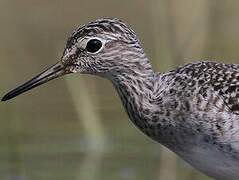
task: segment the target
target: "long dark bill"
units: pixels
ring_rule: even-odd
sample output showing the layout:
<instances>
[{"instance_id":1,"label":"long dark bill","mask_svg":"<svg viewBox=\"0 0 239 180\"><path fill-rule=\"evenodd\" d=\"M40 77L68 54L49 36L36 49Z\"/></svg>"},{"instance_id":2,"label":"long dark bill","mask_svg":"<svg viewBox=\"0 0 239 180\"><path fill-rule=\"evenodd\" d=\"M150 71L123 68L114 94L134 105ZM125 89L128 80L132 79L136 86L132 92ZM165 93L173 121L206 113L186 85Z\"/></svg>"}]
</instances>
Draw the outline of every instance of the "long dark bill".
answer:
<instances>
[{"instance_id":1,"label":"long dark bill","mask_svg":"<svg viewBox=\"0 0 239 180\"><path fill-rule=\"evenodd\" d=\"M69 73L67 70L67 66L65 66L60 62L57 63L49 68L32 79L20 86L15 89L14 89L5 95L2 99L2 101L5 101L15 97L18 95L23 93L31 89L49 81L56 78Z\"/></svg>"}]
</instances>

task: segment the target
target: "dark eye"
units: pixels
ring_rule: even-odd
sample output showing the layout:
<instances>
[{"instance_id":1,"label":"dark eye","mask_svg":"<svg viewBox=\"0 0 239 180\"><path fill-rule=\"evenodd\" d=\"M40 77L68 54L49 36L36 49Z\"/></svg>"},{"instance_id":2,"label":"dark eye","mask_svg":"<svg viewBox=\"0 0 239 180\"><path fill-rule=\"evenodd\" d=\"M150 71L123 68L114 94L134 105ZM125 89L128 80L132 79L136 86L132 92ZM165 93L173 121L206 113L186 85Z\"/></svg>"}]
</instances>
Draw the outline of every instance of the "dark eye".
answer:
<instances>
[{"instance_id":1,"label":"dark eye","mask_svg":"<svg viewBox=\"0 0 239 180\"><path fill-rule=\"evenodd\" d=\"M86 50L91 53L94 53L98 51L102 46L102 42L100 40L96 39L92 39L88 41L86 46Z\"/></svg>"}]
</instances>

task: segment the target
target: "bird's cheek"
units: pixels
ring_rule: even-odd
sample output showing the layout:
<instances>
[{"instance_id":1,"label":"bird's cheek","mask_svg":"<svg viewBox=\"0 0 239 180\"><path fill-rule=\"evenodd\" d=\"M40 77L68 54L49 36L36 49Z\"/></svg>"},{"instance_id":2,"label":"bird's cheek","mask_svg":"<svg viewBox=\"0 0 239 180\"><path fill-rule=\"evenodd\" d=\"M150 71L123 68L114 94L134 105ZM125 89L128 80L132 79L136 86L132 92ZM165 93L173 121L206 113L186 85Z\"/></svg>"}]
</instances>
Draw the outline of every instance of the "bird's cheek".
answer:
<instances>
[{"instance_id":1,"label":"bird's cheek","mask_svg":"<svg viewBox=\"0 0 239 180\"><path fill-rule=\"evenodd\" d=\"M78 61L75 66L71 69L71 72L76 73L88 74L91 73L91 66L92 66L91 62L87 61L89 60L83 59L85 60Z\"/></svg>"},{"instance_id":2,"label":"bird's cheek","mask_svg":"<svg viewBox=\"0 0 239 180\"><path fill-rule=\"evenodd\" d=\"M69 71L73 73L78 73L82 71L81 68L82 67L77 66L73 66L71 67L70 67Z\"/></svg>"}]
</instances>

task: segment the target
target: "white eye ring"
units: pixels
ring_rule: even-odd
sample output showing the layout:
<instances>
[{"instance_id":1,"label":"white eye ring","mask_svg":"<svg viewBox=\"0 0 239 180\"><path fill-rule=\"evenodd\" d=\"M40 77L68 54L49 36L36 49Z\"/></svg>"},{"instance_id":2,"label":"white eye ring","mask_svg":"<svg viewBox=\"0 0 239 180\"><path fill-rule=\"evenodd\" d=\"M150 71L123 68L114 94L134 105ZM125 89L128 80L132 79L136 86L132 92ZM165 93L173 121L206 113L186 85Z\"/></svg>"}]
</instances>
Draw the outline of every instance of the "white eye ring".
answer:
<instances>
[{"instance_id":1,"label":"white eye ring","mask_svg":"<svg viewBox=\"0 0 239 180\"><path fill-rule=\"evenodd\" d=\"M91 54L95 54L99 52L104 48L105 42L105 41L99 38L95 37L90 37L87 41L85 46L85 50L89 53Z\"/></svg>"}]
</instances>

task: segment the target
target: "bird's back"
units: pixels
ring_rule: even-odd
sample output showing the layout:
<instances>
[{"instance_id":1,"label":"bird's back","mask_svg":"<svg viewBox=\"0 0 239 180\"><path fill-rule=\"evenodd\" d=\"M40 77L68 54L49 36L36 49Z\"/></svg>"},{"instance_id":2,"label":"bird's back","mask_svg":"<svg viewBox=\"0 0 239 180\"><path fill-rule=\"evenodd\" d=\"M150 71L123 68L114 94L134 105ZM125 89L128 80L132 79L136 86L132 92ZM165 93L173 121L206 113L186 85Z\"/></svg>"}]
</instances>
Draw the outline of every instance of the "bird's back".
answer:
<instances>
[{"instance_id":1,"label":"bird's back","mask_svg":"<svg viewBox=\"0 0 239 180\"><path fill-rule=\"evenodd\" d=\"M233 114L234 113L239 114L239 64L227 64L215 62L209 62L205 61L205 62L190 63L184 66L182 66L170 72L175 73L175 76L179 75L183 78L181 79L189 81L190 85L194 87L199 87L200 89L199 93L205 97L206 97L205 90L208 88L212 89L212 93L216 93L224 101L226 106L229 107Z\"/></svg>"},{"instance_id":2,"label":"bird's back","mask_svg":"<svg viewBox=\"0 0 239 180\"><path fill-rule=\"evenodd\" d=\"M226 64L214 62L197 62L187 64L179 67L173 70L168 73L156 75L156 89L162 89L159 92L155 91L156 95L155 103L158 104L158 109L165 111L159 115L159 122L166 119L168 123L164 127L163 123L159 129L161 135L154 139L157 140L172 150L196 168L209 175L218 179L228 179L233 180L239 177L239 64ZM157 86L157 81L159 82Z\"/></svg>"}]
</instances>

